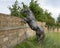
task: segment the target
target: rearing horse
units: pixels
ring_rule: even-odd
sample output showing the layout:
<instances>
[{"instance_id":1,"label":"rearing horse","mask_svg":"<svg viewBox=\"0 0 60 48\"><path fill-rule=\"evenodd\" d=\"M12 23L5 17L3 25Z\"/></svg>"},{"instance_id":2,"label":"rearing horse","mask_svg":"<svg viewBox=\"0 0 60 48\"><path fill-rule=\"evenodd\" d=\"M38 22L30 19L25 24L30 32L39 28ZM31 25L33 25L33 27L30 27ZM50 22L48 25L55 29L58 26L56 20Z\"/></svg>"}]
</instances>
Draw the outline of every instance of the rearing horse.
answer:
<instances>
[{"instance_id":1,"label":"rearing horse","mask_svg":"<svg viewBox=\"0 0 60 48\"><path fill-rule=\"evenodd\" d=\"M45 36L43 28L38 26L36 22L35 18L32 12L29 8L26 8L21 11L22 14L26 14L26 17L22 19L24 19L24 20L29 26L32 30L36 31L37 42L38 41L39 41L43 39L44 39Z\"/></svg>"}]
</instances>

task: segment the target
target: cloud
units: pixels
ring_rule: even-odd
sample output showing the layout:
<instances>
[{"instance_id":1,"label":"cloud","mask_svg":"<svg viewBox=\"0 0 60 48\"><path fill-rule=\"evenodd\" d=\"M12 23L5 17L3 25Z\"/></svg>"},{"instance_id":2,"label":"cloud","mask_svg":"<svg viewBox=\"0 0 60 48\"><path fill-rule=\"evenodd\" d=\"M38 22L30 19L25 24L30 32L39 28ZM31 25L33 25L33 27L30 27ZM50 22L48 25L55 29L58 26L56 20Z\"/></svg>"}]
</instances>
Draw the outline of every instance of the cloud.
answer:
<instances>
[{"instance_id":1,"label":"cloud","mask_svg":"<svg viewBox=\"0 0 60 48\"><path fill-rule=\"evenodd\" d=\"M50 6L52 6L56 8L60 8L60 0L47 0L46 3Z\"/></svg>"}]
</instances>

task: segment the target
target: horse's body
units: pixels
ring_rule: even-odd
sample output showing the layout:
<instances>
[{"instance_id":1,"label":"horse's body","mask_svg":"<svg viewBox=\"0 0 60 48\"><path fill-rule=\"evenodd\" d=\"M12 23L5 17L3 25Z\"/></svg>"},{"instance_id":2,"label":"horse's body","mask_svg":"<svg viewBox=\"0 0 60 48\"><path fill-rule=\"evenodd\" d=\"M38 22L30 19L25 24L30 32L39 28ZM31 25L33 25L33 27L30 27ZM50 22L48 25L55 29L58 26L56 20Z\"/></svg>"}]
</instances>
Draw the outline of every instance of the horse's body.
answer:
<instances>
[{"instance_id":1,"label":"horse's body","mask_svg":"<svg viewBox=\"0 0 60 48\"><path fill-rule=\"evenodd\" d=\"M42 27L39 27L36 22L35 18L31 10L29 9L25 9L21 11L23 12L21 13L26 13L27 15L24 19L25 22L29 25L32 30L36 31L36 36L38 41L44 38L45 34L44 33L44 29L43 31Z\"/></svg>"}]
</instances>

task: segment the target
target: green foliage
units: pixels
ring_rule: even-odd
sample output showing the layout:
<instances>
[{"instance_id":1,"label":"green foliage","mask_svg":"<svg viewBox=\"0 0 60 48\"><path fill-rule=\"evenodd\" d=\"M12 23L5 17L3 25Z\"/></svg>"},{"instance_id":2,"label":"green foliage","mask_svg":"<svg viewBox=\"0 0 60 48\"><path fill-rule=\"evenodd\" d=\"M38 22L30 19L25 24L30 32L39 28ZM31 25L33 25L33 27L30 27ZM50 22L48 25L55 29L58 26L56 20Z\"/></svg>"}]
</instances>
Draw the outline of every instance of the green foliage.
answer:
<instances>
[{"instance_id":1,"label":"green foliage","mask_svg":"<svg viewBox=\"0 0 60 48\"><path fill-rule=\"evenodd\" d=\"M19 5L18 6L18 1L16 0L14 4L13 3L12 7L9 7L9 9L11 13L9 13L13 16L16 16L17 17L21 16L20 11L21 9Z\"/></svg>"},{"instance_id":2,"label":"green foliage","mask_svg":"<svg viewBox=\"0 0 60 48\"><path fill-rule=\"evenodd\" d=\"M60 28L60 24L56 23L55 26L58 28Z\"/></svg>"},{"instance_id":3,"label":"green foliage","mask_svg":"<svg viewBox=\"0 0 60 48\"><path fill-rule=\"evenodd\" d=\"M43 42L37 43L35 39L35 37L32 37L30 38L26 41L20 44L15 46L14 48L60 48L60 37L59 39L60 33L56 32L49 32L45 34L47 35L46 36Z\"/></svg>"},{"instance_id":4,"label":"green foliage","mask_svg":"<svg viewBox=\"0 0 60 48\"><path fill-rule=\"evenodd\" d=\"M31 9L34 14L37 21L47 22L46 23L46 25L49 26L54 26L55 22L54 18L52 18L51 13L46 10L45 12L42 8L41 8L37 2L38 1L31 0L29 8Z\"/></svg>"},{"instance_id":5,"label":"green foliage","mask_svg":"<svg viewBox=\"0 0 60 48\"><path fill-rule=\"evenodd\" d=\"M37 3L37 1L31 0L29 8L31 9L35 16L36 20L41 21L43 21L44 16L43 15L43 10Z\"/></svg>"},{"instance_id":6,"label":"green foliage","mask_svg":"<svg viewBox=\"0 0 60 48\"><path fill-rule=\"evenodd\" d=\"M50 11L48 14L47 9L44 13L45 17L45 21L47 26L54 26L55 25L55 21L53 17L52 18Z\"/></svg>"}]
</instances>

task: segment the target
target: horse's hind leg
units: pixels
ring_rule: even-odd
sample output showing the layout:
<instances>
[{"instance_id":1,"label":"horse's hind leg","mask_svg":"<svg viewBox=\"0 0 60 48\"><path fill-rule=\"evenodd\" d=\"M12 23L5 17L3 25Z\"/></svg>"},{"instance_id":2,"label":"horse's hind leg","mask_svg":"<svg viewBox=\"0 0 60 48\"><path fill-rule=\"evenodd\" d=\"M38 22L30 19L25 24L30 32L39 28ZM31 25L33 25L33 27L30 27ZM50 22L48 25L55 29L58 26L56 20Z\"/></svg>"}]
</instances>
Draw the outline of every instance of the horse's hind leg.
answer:
<instances>
[{"instance_id":1,"label":"horse's hind leg","mask_svg":"<svg viewBox=\"0 0 60 48\"><path fill-rule=\"evenodd\" d=\"M40 34L38 33L36 33L37 42L42 41L43 41L45 37L45 33L44 32Z\"/></svg>"},{"instance_id":2,"label":"horse's hind leg","mask_svg":"<svg viewBox=\"0 0 60 48\"><path fill-rule=\"evenodd\" d=\"M39 40L44 40L45 36L45 33L44 32L42 33L40 38L42 39Z\"/></svg>"},{"instance_id":3,"label":"horse's hind leg","mask_svg":"<svg viewBox=\"0 0 60 48\"><path fill-rule=\"evenodd\" d=\"M41 35L36 34L37 43L38 42L40 41L40 37Z\"/></svg>"}]
</instances>

